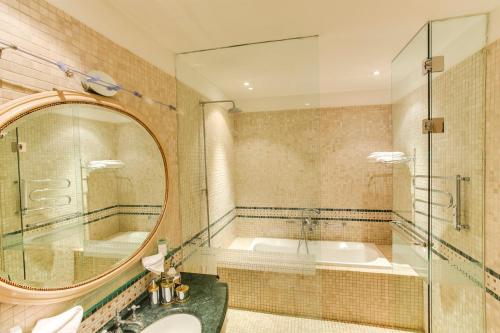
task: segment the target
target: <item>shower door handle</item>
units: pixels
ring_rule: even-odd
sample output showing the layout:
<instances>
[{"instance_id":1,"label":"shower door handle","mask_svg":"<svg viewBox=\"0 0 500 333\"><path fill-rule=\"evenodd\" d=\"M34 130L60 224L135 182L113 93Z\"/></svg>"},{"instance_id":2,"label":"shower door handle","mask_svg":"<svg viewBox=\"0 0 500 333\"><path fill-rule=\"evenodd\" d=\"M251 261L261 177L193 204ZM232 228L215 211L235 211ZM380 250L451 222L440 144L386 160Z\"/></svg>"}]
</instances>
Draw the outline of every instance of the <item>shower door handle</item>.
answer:
<instances>
[{"instance_id":1,"label":"shower door handle","mask_svg":"<svg viewBox=\"0 0 500 333\"><path fill-rule=\"evenodd\" d=\"M453 206L454 210L453 215L454 224L455 228L457 231L461 231L463 229L469 229L468 225L462 223L461 214L462 207L461 206L461 188L462 182L466 181L470 181L470 177L464 177L460 175L456 175L455 182L455 205Z\"/></svg>"}]
</instances>

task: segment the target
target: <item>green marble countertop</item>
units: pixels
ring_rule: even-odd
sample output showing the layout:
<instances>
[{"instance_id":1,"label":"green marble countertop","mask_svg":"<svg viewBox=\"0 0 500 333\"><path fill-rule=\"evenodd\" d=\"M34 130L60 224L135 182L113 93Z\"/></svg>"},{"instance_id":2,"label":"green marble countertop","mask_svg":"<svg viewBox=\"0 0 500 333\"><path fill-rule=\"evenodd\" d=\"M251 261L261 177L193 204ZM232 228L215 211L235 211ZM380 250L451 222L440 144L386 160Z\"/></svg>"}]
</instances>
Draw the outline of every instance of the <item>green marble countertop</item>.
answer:
<instances>
[{"instance_id":1,"label":"green marble countertop","mask_svg":"<svg viewBox=\"0 0 500 333\"><path fill-rule=\"evenodd\" d=\"M156 321L171 314L180 313L187 313L192 314L200 319L202 326L202 333L219 333L222 328L226 314L228 302L228 288L227 284L219 282L217 277L212 275L189 273L182 273L182 283L190 286L190 298L186 303L180 304L175 303L168 305L150 306L148 297L141 296L134 304L138 304L142 307L136 311L138 319L144 323L144 328L152 324ZM104 327L110 329L111 323ZM130 329L135 331L133 324ZM129 312L126 316L121 317L127 319Z\"/></svg>"}]
</instances>

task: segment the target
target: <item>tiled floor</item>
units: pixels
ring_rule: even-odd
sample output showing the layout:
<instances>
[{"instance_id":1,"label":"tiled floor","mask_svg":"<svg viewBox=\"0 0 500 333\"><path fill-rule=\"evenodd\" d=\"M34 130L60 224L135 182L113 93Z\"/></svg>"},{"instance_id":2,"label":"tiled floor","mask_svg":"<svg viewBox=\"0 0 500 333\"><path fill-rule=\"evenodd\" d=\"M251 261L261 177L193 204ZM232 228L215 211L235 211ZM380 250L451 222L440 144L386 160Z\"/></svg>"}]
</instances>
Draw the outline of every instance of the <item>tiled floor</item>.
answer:
<instances>
[{"instance_id":1,"label":"tiled floor","mask_svg":"<svg viewBox=\"0 0 500 333\"><path fill-rule=\"evenodd\" d=\"M311 319L287 316L263 313L239 310L235 309L228 309L226 320L226 333L408 333L409 331L368 326L324 320Z\"/></svg>"}]
</instances>

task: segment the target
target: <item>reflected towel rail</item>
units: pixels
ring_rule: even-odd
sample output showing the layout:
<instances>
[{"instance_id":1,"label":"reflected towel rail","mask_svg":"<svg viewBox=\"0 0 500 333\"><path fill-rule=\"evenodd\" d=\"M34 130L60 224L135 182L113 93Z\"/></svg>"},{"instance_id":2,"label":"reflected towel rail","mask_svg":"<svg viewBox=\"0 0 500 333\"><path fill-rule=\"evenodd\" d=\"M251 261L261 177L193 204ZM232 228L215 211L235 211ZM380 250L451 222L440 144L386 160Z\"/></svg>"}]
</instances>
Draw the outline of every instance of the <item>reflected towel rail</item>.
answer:
<instances>
[{"instance_id":1,"label":"reflected towel rail","mask_svg":"<svg viewBox=\"0 0 500 333\"><path fill-rule=\"evenodd\" d=\"M70 205L72 201L72 196L65 194L61 194L50 196L38 197L36 196L42 193L49 193L55 191L69 189L71 186L71 180L67 178L47 178L41 179L21 180L22 214L53 209L60 207ZM35 208L28 208L28 201L36 202L38 203L51 202L53 204ZM42 184L46 187L32 190L28 193L27 188L29 183ZM64 203L59 201L64 200Z\"/></svg>"}]
</instances>

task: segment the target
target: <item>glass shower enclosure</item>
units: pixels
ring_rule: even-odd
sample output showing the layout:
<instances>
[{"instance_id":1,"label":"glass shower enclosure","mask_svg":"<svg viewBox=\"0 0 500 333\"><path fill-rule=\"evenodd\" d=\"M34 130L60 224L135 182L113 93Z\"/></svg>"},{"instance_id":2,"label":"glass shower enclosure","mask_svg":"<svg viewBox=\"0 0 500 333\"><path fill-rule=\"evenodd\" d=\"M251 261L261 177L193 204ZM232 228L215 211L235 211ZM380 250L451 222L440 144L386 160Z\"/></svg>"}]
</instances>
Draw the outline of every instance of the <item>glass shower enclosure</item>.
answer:
<instances>
[{"instance_id":1,"label":"glass shower enclosure","mask_svg":"<svg viewBox=\"0 0 500 333\"><path fill-rule=\"evenodd\" d=\"M412 268L424 282L424 315L426 332L484 332L484 279L483 275L484 191L485 82L487 14L434 21L425 24L392 62L392 102L394 151L403 152L408 158L407 162L393 167L393 212L394 216L393 255L398 264L394 269ZM417 296L410 295L410 302L423 302Z\"/></svg>"}]
</instances>

